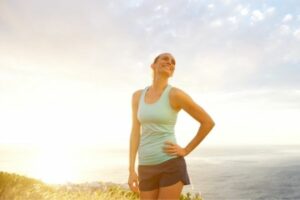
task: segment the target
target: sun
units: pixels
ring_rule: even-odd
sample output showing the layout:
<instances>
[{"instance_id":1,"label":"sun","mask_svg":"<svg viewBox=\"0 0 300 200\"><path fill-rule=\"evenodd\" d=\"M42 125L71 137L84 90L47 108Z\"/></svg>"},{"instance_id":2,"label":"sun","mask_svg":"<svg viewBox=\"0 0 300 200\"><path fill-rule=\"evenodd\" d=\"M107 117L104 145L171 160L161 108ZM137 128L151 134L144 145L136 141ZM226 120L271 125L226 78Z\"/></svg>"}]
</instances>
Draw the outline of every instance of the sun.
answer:
<instances>
[{"instance_id":1,"label":"sun","mask_svg":"<svg viewBox=\"0 0 300 200\"><path fill-rule=\"evenodd\" d=\"M35 160L32 166L30 174L34 177L39 179L47 183L54 184L62 184L76 180L77 175L76 174L76 160L70 151L66 147L59 145L51 144L53 145L43 145L41 148L40 146L38 156L33 160Z\"/></svg>"}]
</instances>

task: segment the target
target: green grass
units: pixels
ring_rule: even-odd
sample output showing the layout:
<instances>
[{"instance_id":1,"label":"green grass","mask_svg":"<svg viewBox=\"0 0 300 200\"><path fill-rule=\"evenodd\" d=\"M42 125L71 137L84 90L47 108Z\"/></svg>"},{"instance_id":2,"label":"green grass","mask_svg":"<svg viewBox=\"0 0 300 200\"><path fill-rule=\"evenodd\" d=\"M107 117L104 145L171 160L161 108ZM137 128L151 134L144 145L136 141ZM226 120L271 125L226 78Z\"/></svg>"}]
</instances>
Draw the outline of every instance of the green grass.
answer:
<instances>
[{"instance_id":1,"label":"green grass","mask_svg":"<svg viewBox=\"0 0 300 200\"><path fill-rule=\"evenodd\" d=\"M81 184L72 184L58 185L47 184L39 180L34 179L12 173L0 172L0 199L3 200L138 200L139 198L138 194L134 193L118 184L114 184L102 183L100 182L95 185ZM202 200L199 194L193 194L188 193L180 196L180 200Z\"/></svg>"}]
</instances>

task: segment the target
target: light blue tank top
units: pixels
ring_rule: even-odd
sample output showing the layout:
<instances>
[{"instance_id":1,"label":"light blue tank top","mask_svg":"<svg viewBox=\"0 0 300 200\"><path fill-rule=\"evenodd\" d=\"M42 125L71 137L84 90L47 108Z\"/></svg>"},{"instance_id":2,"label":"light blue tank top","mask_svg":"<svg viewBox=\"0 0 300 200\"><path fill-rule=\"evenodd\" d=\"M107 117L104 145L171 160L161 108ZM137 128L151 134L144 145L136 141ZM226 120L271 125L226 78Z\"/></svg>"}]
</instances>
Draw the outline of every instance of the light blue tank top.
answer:
<instances>
[{"instance_id":1,"label":"light blue tank top","mask_svg":"<svg viewBox=\"0 0 300 200\"><path fill-rule=\"evenodd\" d=\"M174 143L177 143L174 133L175 126L178 112L174 110L171 106L169 102L169 93L172 86L168 84L158 100L151 104L145 103L145 94L150 86L145 87L145 88L142 92L139 102L137 117L140 122L141 126L141 133L140 142L138 150L138 155L139 165L153 165L158 164L170 159L177 157L169 155L163 151L164 143L166 141L170 141Z\"/></svg>"}]
</instances>

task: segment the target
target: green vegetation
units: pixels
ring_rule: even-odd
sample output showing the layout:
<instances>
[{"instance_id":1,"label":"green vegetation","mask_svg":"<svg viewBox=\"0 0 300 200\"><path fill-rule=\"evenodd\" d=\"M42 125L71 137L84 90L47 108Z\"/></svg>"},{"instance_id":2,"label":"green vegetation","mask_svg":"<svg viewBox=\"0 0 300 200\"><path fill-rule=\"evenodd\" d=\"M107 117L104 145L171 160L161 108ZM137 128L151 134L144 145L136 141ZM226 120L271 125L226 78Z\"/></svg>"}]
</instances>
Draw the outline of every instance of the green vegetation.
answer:
<instances>
[{"instance_id":1,"label":"green vegetation","mask_svg":"<svg viewBox=\"0 0 300 200\"><path fill-rule=\"evenodd\" d=\"M100 183L95 184L91 185L87 184L74 184L54 185L46 184L41 181L12 173L0 172L0 199L3 200L70 200L134 200L138 200L139 198L138 194L136 194L118 184ZM180 196L180 200L201 200L199 194L192 195L188 193Z\"/></svg>"}]
</instances>

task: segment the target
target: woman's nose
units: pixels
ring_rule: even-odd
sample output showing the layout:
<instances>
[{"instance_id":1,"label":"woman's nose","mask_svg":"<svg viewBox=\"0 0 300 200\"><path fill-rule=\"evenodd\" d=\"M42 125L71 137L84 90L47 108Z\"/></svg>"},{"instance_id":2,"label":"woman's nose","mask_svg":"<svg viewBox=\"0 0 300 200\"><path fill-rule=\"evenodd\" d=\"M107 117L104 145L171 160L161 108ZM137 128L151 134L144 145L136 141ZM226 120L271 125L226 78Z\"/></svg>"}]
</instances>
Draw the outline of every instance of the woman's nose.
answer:
<instances>
[{"instance_id":1,"label":"woman's nose","mask_svg":"<svg viewBox=\"0 0 300 200\"><path fill-rule=\"evenodd\" d=\"M165 63L171 65L172 64L171 60L169 60Z\"/></svg>"}]
</instances>

